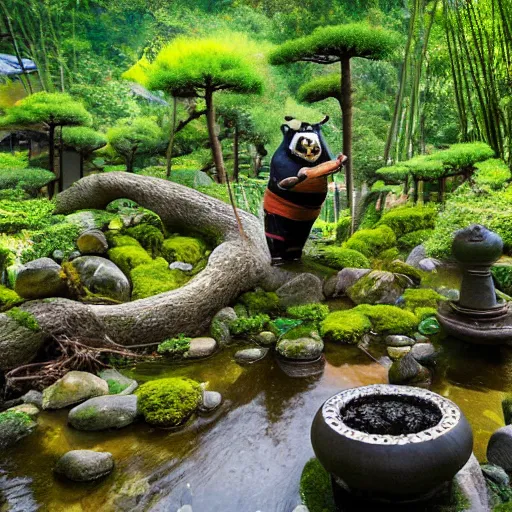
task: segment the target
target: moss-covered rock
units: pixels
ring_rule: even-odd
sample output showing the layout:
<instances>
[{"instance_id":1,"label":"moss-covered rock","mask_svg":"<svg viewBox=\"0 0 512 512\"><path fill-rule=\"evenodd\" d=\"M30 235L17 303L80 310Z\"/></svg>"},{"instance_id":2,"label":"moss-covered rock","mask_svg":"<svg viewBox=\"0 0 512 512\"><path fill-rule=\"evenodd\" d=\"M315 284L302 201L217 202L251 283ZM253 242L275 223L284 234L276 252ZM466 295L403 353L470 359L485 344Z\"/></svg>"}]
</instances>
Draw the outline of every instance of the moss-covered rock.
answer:
<instances>
[{"instance_id":1,"label":"moss-covered rock","mask_svg":"<svg viewBox=\"0 0 512 512\"><path fill-rule=\"evenodd\" d=\"M230 323L229 326L230 332L234 335L242 335L257 334L265 329L265 327L270 320L269 316L265 314L254 315L256 316L238 318L238 319Z\"/></svg>"},{"instance_id":2,"label":"moss-covered rock","mask_svg":"<svg viewBox=\"0 0 512 512\"><path fill-rule=\"evenodd\" d=\"M125 234L132 237L137 240L146 251L151 254L154 258L160 255L164 239L162 232L157 228L151 225L145 224L140 224L140 225L130 228L125 231Z\"/></svg>"},{"instance_id":3,"label":"moss-covered rock","mask_svg":"<svg viewBox=\"0 0 512 512\"><path fill-rule=\"evenodd\" d=\"M14 444L31 433L37 425L30 417L28 414L18 411L7 411L0 414L0 448L6 448Z\"/></svg>"},{"instance_id":4,"label":"moss-covered rock","mask_svg":"<svg viewBox=\"0 0 512 512\"><path fill-rule=\"evenodd\" d=\"M407 264L402 261L396 259L390 262L386 262L383 266L383 269L396 274L400 274L404 275L412 280L414 284L419 284L424 274L419 270L412 266Z\"/></svg>"},{"instance_id":5,"label":"moss-covered rock","mask_svg":"<svg viewBox=\"0 0 512 512\"><path fill-rule=\"evenodd\" d=\"M318 254L314 255L314 259L325 265L335 269L341 270L345 268L370 268L370 262L366 256L356 250L354 250L337 246L327 246L321 250Z\"/></svg>"},{"instance_id":6,"label":"moss-covered rock","mask_svg":"<svg viewBox=\"0 0 512 512\"><path fill-rule=\"evenodd\" d=\"M106 253L108 249L108 243L106 238L102 231L95 229L89 230L82 233L77 240L77 245L79 250L81 254L87 255L91 254L95 255L102 254Z\"/></svg>"},{"instance_id":7,"label":"moss-covered rock","mask_svg":"<svg viewBox=\"0 0 512 512\"><path fill-rule=\"evenodd\" d=\"M126 235L122 235L115 231L110 231L106 233L106 237L110 247L112 248L116 247L129 246L142 247L138 241L134 238L130 236Z\"/></svg>"},{"instance_id":8,"label":"moss-covered rock","mask_svg":"<svg viewBox=\"0 0 512 512\"><path fill-rule=\"evenodd\" d=\"M396 275L390 272L374 270L360 279L352 286L347 289L346 293L351 300L357 304L395 304L397 300L404 292L404 281Z\"/></svg>"},{"instance_id":9,"label":"moss-covered rock","mask_svg":"<svg viewBox=\"0 0 512 512\"><path fill-rule=\"evenodd\" d=\"M23 302L24 299L18 295L15 291L8 288L6 286L0 285L0 312L5 311Z\"/></svg>"},{"instance_id":10,"label":"moss-covered rock","mask_svg":"<svg viewBox=\"0 0 512 512\"><path fill-rule=\"evenodd\" d=\"M361 314L367 317L371 323L372 330L382 335L396 334L407 335L413 334L419 323L418 318L412 313L395 306L389 305L368 305L364 304L356 307L353 311Z\"/></svg>"},{"instance_id":11,"label":"moss-covered rock","mask_svg":"<svg viewBox=\"0 0 512 512\"><path fill-rule=\"evenodd\" d=\"M337 311L329 314L321 324L321 335L326 339L332 341L349 344L358 343L366 333L370 331L372 324L366 315L353 309L349 310Z\"/></svg>"},{"instance_id":12,"label":"moss-covered rock","mask_svg":"<svg viewBox=\"0 0 512 512\"><path fill-rule=\"evenodd\" d=\"M130 276L131 271L140 265L147 264L152 262L152 258L142 247L133 245L126 245L112 248L108 251L108 255L111 261L117 265L125 275Z\"/></svg>"},{"instance_id":13,"label":"moss-covered rock","mask_svg":"<svg viewBox=\"0 0 512 512\"><path fill-rule=\"evenodd\" d=\"M359 252L369 258L378 256L379 253L396 245L396 237L392 229L385 225L384 225L374 229L366 229L360 230L353 234L346 243L342 246L347 249L351 249Z\"/></svg>"},{"instance_id":14,"label":"moss-covered rock","mask_svg":"<svg viewBox=\"0 0 512 512\"><path fill-rule=\"evenodd\" d=\"M306 464L303 470L300 481L300 493L303 500L310 512L335 512L336 508L332 491L331 482L331 477L316 458L312 458Z\"/></svg>"},{"instance_id":15,"label":"moss-covered rock","mask_svg":"<svg viewBox=\"0 0 512 512\"><path fill-rule=\"evenodd\" d=\"M184 378L166 378L148 382L140 386L135 394L138 396L138 402L139 410L149 424L162 427L174 427L183 424L196 410L201 402L201 388L198 382Z\"/></svg>"},{"instance_id":16,"label":"moss-covered rock","mask_svg":"<svg viewBox=\"0 0 512 512\"><path fill-rule=\"evenodd\" d=\"M181 236L175 236L164 240L162 248L162 256L170 263L175 261L179 261L195 265L205 256L206 247L203 241L197 238Z\"/></svg>"},{"instance_id":17,"label":"moss-covered rock","mask_svg":"<svg viewBox=\"0 0 512 512\"><path fill-rule=\"evenodd\" d=\"M248 313L252 316L261 313L266 313L270 314L279 312L280 299L275 292L266 292L263 290L257 290L252 292L247 292L241 295L239 300L247 307Z\"/></svg>"},{"instance_id":18,"label":"moss-covered rock","mask_svg":"<svg viewBox=\"0 0 512 512\"><path fill-rule=\"evenodd\" d=\"M320 337L318 336L310 336L308 337L303 337L295 339L283 339L279 341L276 347L277 352L283 357L288 359L305 361L318 359L323 351L324 345Z\"/></svg>"},{"instance_id":19,"label":"moss-covered rock","mask_svg":"<svg viewBox=\"0 0 512 512\"><path fill-rule=\"evenodd\" d=\"M438 302L448 300L444 296L436 292L435 290L427 288L422 288L418 289L408 289L404 291L403 298L405 307L413 312L417 308L437 308Z\"/></svg>"},{"instance_id":20,"label":"moss-covered rock","mask_svg":"<svg viewBox=\"0 0 512 512\"><path fill-rule=\"evenodd\" d=\"M326 304L316 303L308 304L296 306L291 307L287 309L287 314L291 317L306 321L315 322L319 322L325 319L329 313L329 308Z\"/></svg>"},{"instance_id":21,"label":"moss-covered rock","mask_svg":"<svg viewBox=\"0 0 512 512\"><path fill-rule=\"evenodd\" d=\"M187 283L190 278L187 274L177 269L169 270L167 261L160 256L154 260L149 259L149 262L144 263L137 266L131 271L130 275L133 286L132 293L132 300L136 300L173 290L182 286Z\"/></svg>"}]
</instances>

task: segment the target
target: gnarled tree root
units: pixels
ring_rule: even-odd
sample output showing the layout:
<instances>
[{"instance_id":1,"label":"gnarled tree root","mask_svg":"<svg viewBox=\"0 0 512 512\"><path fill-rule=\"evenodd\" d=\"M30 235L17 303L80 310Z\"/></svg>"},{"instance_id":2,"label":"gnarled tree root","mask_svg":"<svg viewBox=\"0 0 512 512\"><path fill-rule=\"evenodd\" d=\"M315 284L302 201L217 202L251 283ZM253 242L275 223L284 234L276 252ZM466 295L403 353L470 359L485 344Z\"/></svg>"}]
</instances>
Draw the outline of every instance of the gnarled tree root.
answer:
<instances>
[{"instance_id":1,"label":"gnarled tree root","mask_svg":"<svg viewBox=\"0 0 512 512\"><path fill-rule=\"evenodd\" d=\"M211 254L206 268L183 287L173 291L119 305L89 305L66 299L50 299L26 302L21 308L35 317L44 334L55 337L66 336L86 344L91 340L107 337L116 343L127 347L155 343L182 333L193 336L204 332L216 312L234 300L241 293L259 285L275 289L289 278L289 274L272 269L262 226L258 218L239 209L239 213L247 239L241 236L231 206L192 189L160 179L118 172L85 177L58 196L55 213L68 214L81 209L103 209L112 201L119 198L127 198L157 213L168 228L184 232L195 231L214 238L218 245ZM0 345L16 343L16 339L4 339L0 327ZM0 313L0 326L7 321ZM13 367L4 365L0 364L0 368Z\"/></svg>"}]
</instances>

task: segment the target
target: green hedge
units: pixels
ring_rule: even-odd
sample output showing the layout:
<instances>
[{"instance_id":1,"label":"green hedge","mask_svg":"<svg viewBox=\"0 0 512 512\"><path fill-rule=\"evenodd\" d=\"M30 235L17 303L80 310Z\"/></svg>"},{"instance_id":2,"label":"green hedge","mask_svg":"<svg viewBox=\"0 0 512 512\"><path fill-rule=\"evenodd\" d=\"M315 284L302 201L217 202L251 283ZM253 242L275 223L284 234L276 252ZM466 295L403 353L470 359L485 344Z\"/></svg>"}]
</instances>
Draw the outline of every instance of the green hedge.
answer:
<instances>
[{"instance_id":1,"label":"green hedge","mask_svg":"<svg viewBox=\"0 0 512 512\"><path fill-rule=\"evenodd\" d=\"M378 256L379 253L396 245L396 237L392 229L385 225L383 225L373 229L365 229L357 231L343 246L346 249L354 250L360 252L368 258Z\"/></svg>"},{"instance_id":2,"label":"green hedge","mask_svg":"<svg viewBox=\"0 0 512 512\"><path fill-rule=\"evenodd\" d=\"M34 195L43 187L55 180L55 175L51 172L43 169L31 168L25 169L0 169L0 189L21 189L33 195Z\"/></svg>"},{"instance_id":3,"label":"green hedge","mask_svg":"<svg viewBox=\"0 0 512 512\"><path fill-rule=\"evenodd\" d=\"M385 213L379 221L378 226L386 225L392 229L398 239L409 233L416 231L430 229L434 228L437 216L437 212L436 208L429 206L417 206L413 207L401 207L393 209Z\"/></svg>"}]
</instances>

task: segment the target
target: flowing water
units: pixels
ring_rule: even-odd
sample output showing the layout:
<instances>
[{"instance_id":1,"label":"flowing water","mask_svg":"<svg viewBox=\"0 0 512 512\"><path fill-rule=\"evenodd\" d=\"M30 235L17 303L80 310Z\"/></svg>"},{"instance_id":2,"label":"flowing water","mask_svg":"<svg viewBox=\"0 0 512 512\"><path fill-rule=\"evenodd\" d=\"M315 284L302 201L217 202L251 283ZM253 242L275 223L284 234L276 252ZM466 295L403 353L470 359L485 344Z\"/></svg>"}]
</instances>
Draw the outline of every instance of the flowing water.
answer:
<instances>
[{"instance_id":1,"label":"flowing water","mask_svg":"<svg viewBox=\"0 0 512 512\"><path fill-rule=\"evenodd\" d=\"M323 401L336 392L350 387L387 382L387 370L356 347L327 344L324 367L311 376L298 378L288 375L272 354L252 365L241 367L231 358L237 347L229 348L204 361L187 364L145 363L122 371L140 382L170 376L187 376L208 384L208 388L222 393L225 402L213 416L196 418L183 429L175 431L155 429L141 422L113 432L81 432L67 427L67 410L40 413L38 431L3 453L0 475L0 491L11 499L1 510L46 510L51 512L98 511L159 511L174 512L183 504L191 504L195 512L291 512L300 502L298 485L303 465L313 454L309 439L309 431L313 417ZM512 350L505 347L476 347L452 340L445 340L432 389L459 404L472 426L475 437L475 453L481 461L485 460L485 448L491 432L503 425L501 402L507 391L512 390ZM117 468L108 478L97 483L81 484L67 482L53 475L53 467L60 456L70 449L92 449L112 452ZM342 300L330 306L347 307Z\"/></svg>"}]
</instances>

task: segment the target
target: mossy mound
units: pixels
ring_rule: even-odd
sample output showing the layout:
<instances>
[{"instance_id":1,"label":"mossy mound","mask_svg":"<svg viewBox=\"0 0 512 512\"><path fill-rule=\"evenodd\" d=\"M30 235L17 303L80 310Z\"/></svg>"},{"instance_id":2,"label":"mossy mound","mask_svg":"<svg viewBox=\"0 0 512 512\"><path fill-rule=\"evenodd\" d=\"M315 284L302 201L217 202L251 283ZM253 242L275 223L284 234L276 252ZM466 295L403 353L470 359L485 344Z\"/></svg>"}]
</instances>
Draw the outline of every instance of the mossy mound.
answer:
<instances>
[{"instance_id":1,"label":"mossy mound","mask_svg":"<svg viewBox=\"0 0 512 512\"><path fill-rule=\"evenodd\" d=\"M400 253L397 247L393 247L391 248L381 252L377 257L377 259L382 260L386 262L395 260L400 257Z\"/></svg>"},{"instance_id":2,"label":"mossy mound","mask_svg":"<svg viewBox=\"0 0 512 512\"><path fill-rule=\"evenodd\" d=\"M15 291L8 288L6 286L0 285L0 312L5 311L23 302L25 300L19 296Z\"/></svg>"},{"instance_id":3,"label":"mossy mound","mask_svg":"<svg viewBox=\"0 0 512 512\"><path fill-rule=\"evenodd\" d=\"M201 389L200 384L190 379L182 378L166 378L148 382L140 386L135 392L138 397L138 407L146 422L152 425L163 427L173 427L178 426L186 422L189 417L195 412L201 401Z\"/></svg>"},{"instance_id":4,"label":"mossy mound","mask_svg":"<svg viewBox=\"0 0 512 512\"><path fill-rule=\"evenodd\" d=\"M164 240L162 247L162 256L170 263L178 261L195 265L205 256L206 247L203 241L197 238L181 236L175 236Z\"/></svg>"},{"instance_id":5,"label":"mossy mound","mask_svg":"<svg viewBox=\"0 0 512 512\"><path fill-rule=\"evenodd\" d=\"M252 316L261 313L277 313L279 310L279 298L275 292L266 292L263 290L258 290L253 292L246 292L240 296L240 301L247 307L248 313Z\"/></svg>"},{"instance_id":6,"label":"mossy mound","mask_svg":"<svg viewBox=\"0 0 512 512\"><path fill-rule=\"evenodd\" d=\"M385 250L395 246L396 244L396 237L393 231L390 227L384 225L374 229L365 229L357 231L343 246L344 248L354 250L359 252L366 256L367 258L376 257Z\"/></svg>"},{"instance_id":7,"label":"mossy mound","mask_svg":"<svg viewBox=\"0 0 512 512\"><path fill-rule=\"evenodd\" d=\"M111 261L117 265L125 275L130 276L130 272L137 267L141 265L151 263L153 258L140 246L130 245L125 245L112 248L108 251L108 255Z\"/></svg>"},{"instance_id":8,"label":"mossy mound","mask_svg":"<svg viewBox=\"0 0 512 512\"><path fill-rule=\"evenodd\" d=\"M437 309L438 302L447 300L446 298L438 293L434 290L427 288L421 288L419 289L409 289L405 290L403 296L405 308L412 311L418 308L432 308Z\"/></svg>"},{"instance_id":9,"label":"mossy mound","mask_svg":"<svg viewBox=\"0 0 512 512\"><path fill-rule=\"evenodd\" d=\"M360 312L354 309L349 310L337 311L329 314L321 324L321 335L328 340L348 344L354 344L360 342L365 333L371 330L372 325L367 316Z\"/></svg>"},{"instance_id":10,"label":"mossy mound","mask_svg":"<svg viewBox=\"0 0 512 512\"><path fill-rule=\"evenodd\" d=\"M131 270L130 275L133 286L132 293L132 300L137 300L173 290L182 286L188 282L190 278L187 274L180 270L176 269L169 269L167 261L160 256L154 260L149 259L149 261L139 265ZM123 247L120 249L131 249L131 247Z\"/></svg>"},{"instance_id":11,"label":"mossy mound","mask_svg":"<svg viewBox=\"0 0 512 512\"><path fill-rule=\"evenodd\" d=\"M130 236L126 235L122 235L115 231L109 231L106 233L106 237L109 244L109 247L113 248L117 247L130 246L141 247L140 243L134 238Z\"/></svg>"},{"instance_id":12,"label":"mossy mound","mask_svg":"<svg viewBox=\"0 0 512 512\"><path fill-rule=\"evenodd\" d=\"M141 224L132 228L127 229L122 233L132 237L140 243L143 248L155 258L160 255L164 239L162 232L157 228L151 225L145 224Z\"/></svg>"},{"instance_id":13,"label":"mossy mound","mask_svg":"<svg viewBox=\"0 0 512 512\"><path fill-rule=\"evenodd\" d=\"M319 303L315 303L311 304L307 304L289 307L287 310L287 314L291 317L306 321L315 322L319 322L325 319L329 313L329 308L327 305Z\"/></svg>"},{"instance_id":14,"label":"mossy mound","mask_svg":"<svg viewBox=\"0 0 512 512\"><path fill-rule=\"evenodd\" d=\"M292 328L283 334L282 338L289 340L295 340L301 338L315 337L319 337L318 334L318 330L315 324L310 322L311 323L307 323L301 324Z\"/></svg>"},{"instance_id":15,"label":"mossy mound","mask_svg":"<svg viewBox=\"0 0 512 512\"><path fill-rule=\"evenodd\" d=\"M329 473L327 472L316 458L312 458L305 464L300 481L300 492L303 502L308 508L309 512L336 512L336 507L334 501L331 485L331 481Z\"/></svg>"},{"instance_id":16,"label":"mossy mound","mask_svg":"<svg viewBox=\"0 0 512 512\"><path fill-rule=\"evenodd\" d=\"M270 320L269 316L265 314L254 315L256 316L238 318L229 324L229 329L232 335L242 335L257 334L265 329Z\"/></svg>"},{"instance_id":17,"label":"mossy mound","mask_svg":"<svg viewBox=\"0 0 512 512\"><path fill-rule=\"evenodd\" d=\"M399 249L405 252L409 252L415 247L424 243L431 237L433 233L433 229L421 229L423 230L414 231L403 236L398 239L398 245Z\"/></svg>"},{"instance_id":18,"label":"mossy mound","mask_svg":"<svg viewBox=\"0 0 512 512\"><path fill-rule=\"evenodd\" d=\"M160 354L170 358L177 359L183 357L186 352L190 349L191 338L185 336L182 334L175 338L166 340L158 345L157 352Z\"/></svg>"},{"instance_id":19,"label":"mossy mound","mask_svg":"<svg viewBox=\"0 0 512 512\"><path fill-rule=\"evenodd\" d=\"M342 270L344 268L370 268L371 266L370 262L366 256L357 250L335 246L327 246L320 251L320 252L313 257L321 263L338 270Z\"/></svg>"},{"instance_id":20,"label":"mossy mound","mask_svg":"<svg viewBox=\"0 0 512 512\"><path fill-rule=\"evenodd\" d=\"M411 312L400 308L396 306L386 305L371 305L363 304L356 307L353 311L361 314L367 317L371 323L372 330L377 333L383 335L395 334L406 335L412 335L416 329L419 323L419 319Z\"/></svg>"},{"instance_id":21,"label":"mossy mound","mask_svg":"<svg viewBox=\"0 0 512 512\"><path fill-rule=\"evenodd\" d=\"M401 274L406 276L410 278L414 283L419 284L423 276L422 272L414 267L403 262L399 260L394 260L390 262L386 262L383 266L383 269L390 272L397 274Z\"/></svg>"},{"instance_id":22,"label":"mossy mound","mask_svg":"<svg viewBox=\"0 0 512 512\"><path fill-rule=\"evenodd\" d=\"M413 207L401 207L393 209L383 215L377 226L387 226L391 228L398 239L409 233L421 230L433 229L437 216L437 211L434 207L426 206L417 206Z\"/></svg>"}]
</instances>

